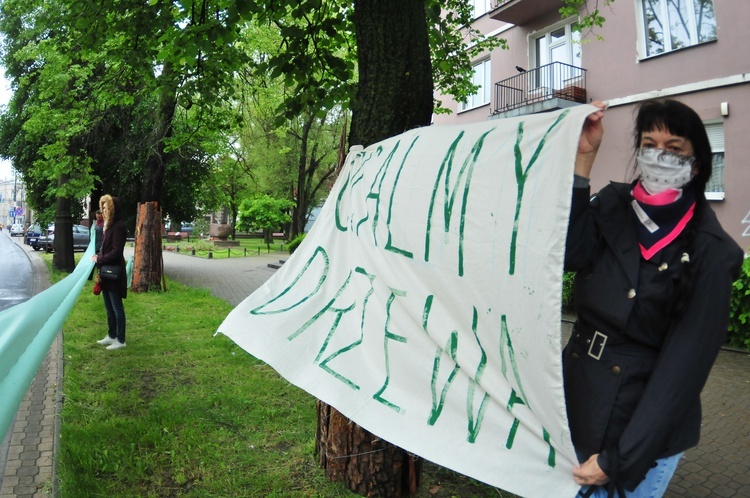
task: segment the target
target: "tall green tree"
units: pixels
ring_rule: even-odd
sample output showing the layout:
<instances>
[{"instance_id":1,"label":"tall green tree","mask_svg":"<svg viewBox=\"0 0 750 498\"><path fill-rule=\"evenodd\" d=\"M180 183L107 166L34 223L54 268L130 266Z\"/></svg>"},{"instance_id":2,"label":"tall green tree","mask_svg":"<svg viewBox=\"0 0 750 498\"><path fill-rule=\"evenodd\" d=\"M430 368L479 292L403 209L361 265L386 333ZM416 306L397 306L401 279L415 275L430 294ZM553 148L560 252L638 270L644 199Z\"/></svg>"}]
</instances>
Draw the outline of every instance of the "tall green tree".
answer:
<instances>
[{"instance_id":1,"label":"tall green tree","mask_svg":"<svg viewBox=\"0 0 750 498\"><path fill-rule=\"evenodd\" d=\"M461 100L477 89L471 84L471 55L502 45L500 40L486 39L469 27L473 21L468 0L279 0L100 0L95 3L70 0L3 0L2 30L13 39L3 58L17 65L11 74L17 86L28 85L10 108L18 141L5 131L0 133L2 153L14 158L21 157L48 183L67 174L67 183L46 188L54 195L74 197L100 180L93 163L102 164L102 158L88 152L83 137L101 121L114 139L121 130L130 146L123 171L140 171L140 199L150 213L158 213L170 164L187 169L193 163L175 160L181 147L192 142L195 130L221 125L209 118L221 104L236 101L234 78L245 65L259 66L252 78L283 79L285 93L276 109L278 127L309 114L321 119L340 105L353 109L350 144L368 145L417 126L428 125L433 108L433 85ZM406 493L416 486L418 473L412 467L412 459L396 448L389 448L382 460L348 456L359 452L350 445L339 446L340 459L329 444L321 455L328 458L330 475L340 474L350 488L364 494L402 495L401 476L408 476ZM161 282L159 220L144 215L136 231L144 237L137 245L141 258L136 260L136 290L147 290ZM250 20L277 30L280 40L276 49L260 51L249 57L237 44ZM372 441L364 432L323 408L319 418L330 441ZM200 110L186 126L175 126L181 115L177 109L195 107ZM563 0L564 4L575 6L579 0ZM115 157L109 167L121 164Z\"/></svg>"},{"instance_id":2,"label":"tall green tree","mask_svg":"<svg viewBox=\"0 0 750 498\"><path fill-rule=\"evenodd\" d=\"M288 41L281 35L311 33L318 22L324 22L327 13L339 11L325 7L300 19L295 18L293 8L278 10L277 17L269 17L267 24L252 26L252 41L246 42L251 59L261 61L257 66L248 68L244 76L242 88L242 109L243 123L240 136L240 148L253 166L256 191L293 200L294 204L288 236L292 238L303 232L312 209L320 204L325 197L337 167L340 136L346 124L348 102L320 99L318 87L296 87L293 80L284 75L277 75L277 68L267 62L284 50ZM317 55L320 34L312 39L295 42L301 53L297 57L300 63L307 63ZM339 40L343 45L325 45L353 68L354 55L348 48L347 37L342 35ZM286 97L293 92L300 103L296 113L279 112L289 101ZM312 71L307 77L323 79ZM353 81L339 82L339 85L350 85ZM353 73L344 73L344 77L354 78Z\"/></svg>"},{"instance_id":3,"label":"tall green tree","mask_svg":"<svg viewBox=\"0 0 750 498\"><path fill-rule=\"evenodd\" d=\"M201 196L202 207L209 212L226 209L228 213L228 222L232 227L232 238L235 238L236 230L238 228L237 221L240 214L240 207L243 201L251 197L253 192L252 183L253 174L249 165L238 152L224 154L215 163L209 183L210 187L205 188Z\"/></svg>"},{"instance_id":4,"label":"tall green tree","mask_svg":"<svg viewBox=\"0 0 750 498\"><path fill-rule=\"evenodd\" d=\"M436 85L445 94L451 94L461 101L477 90L471 82L473 58L483 51L506 46L505 40L484 37L470 26L473 21L473 10L468 0L356 0L352 3L316 0L302 0L292 5L282 1L288 15L303 22L305 30L296 25L280 30L285 40L284 49L266 60L272 74L283 75L294 91L290 91L278 113L289 118L297 114L314 98L323 109L337 101L350 102L353 113L349 144L366 146L415 127L429 125L433 107L433 89ZM365 495L399 496L414 492L419 480L419 471L408 454L386 443L378 451L378 460L361 456L375 438L343 417L332 407L319 402L317 450L330 478L343 481L349 489ZM352 74L356 69L334 49L352 33L357 35L351 50L357 52L358 76L355 97ZM580 0L564 0L565 5L579 6ZM279 12L270 8L265 14L272 17Z\"/></svg>"},{"instance_id":5,"label":"tall green tree","mask_svg":"<svg viewBox=\"0 0 750 498\"><path fill-rule=\"evenodd\" d=\"M103 0L95 4L65 0L5 0L2 5L1 27L8 41L3 56L17 91L4 123L2 151L39 191L33 198L50 203L55 197L78 198L105 189L118 196L117 187L129 191L137 188L136 200L151 206L158 217L135 232L150 235L137 244L134 289L147 290L161 283L160 246L160 210L170 172L182 187L186 179L199 182L206 177L193 172L205 162L195 159L203 154L186 153L186 147L194 152L200 147L199 134L223 124L214 111L232 96L234 72L246 62L243 52L235 48L243 20L255 3L218 0L174 2L163 0ZM126 145L108 154L95 130L108 132L109 141ZM171 195L173 210L184 208L188 196ZM113 176L127 177L128 182L101 183ZM58 178L68 178L66 183L57 183Z\"/></svg>"},{"instance_id":6,"label":"tall green tree","mask_svg":"<svg viewBox=\"0 0 750 498\"><path fill-rule=\"evenodd\" d=\"M355 0L353 14L358 53L359 85L352 106L352 121L349 144L367 146L416 127L430 125L433 108L433 77L425 0ZM400 496L414 492L419 481L420 469L408 453L384 441L380 441L378 459L359 456L373 450L371 441L377 439L362 428L348 421L332 407L319 402L318 409L319 432L328 436L318 443L322 462L329 477L343 481L349 489L367 496Z\"/></svg>"},{"instance_id":7,"label":"tall green tree","mask_svg":"<svg viewBox=\"0 0 750 498\"><path fill-rule=\"evenodd\" d=\"M15 94L2 118L0 153L11 159L29 186L30 202L43 219L55 219L56 227L54 266L71 272L73 266L71 221L82 217L79 201L95 189L94 184L98 178L94 157L98 153L108 166L106 147L114 140L107 140L116 135L116 114L102 108L97 101L91 99L93 78L100 70L99 61L90 58L75 40L81 37L75 26L66 22L66 4L54 0L39 3L10 0L2 2L0 28L4 34L3 60Z\"/></svg>"}]
</instances>

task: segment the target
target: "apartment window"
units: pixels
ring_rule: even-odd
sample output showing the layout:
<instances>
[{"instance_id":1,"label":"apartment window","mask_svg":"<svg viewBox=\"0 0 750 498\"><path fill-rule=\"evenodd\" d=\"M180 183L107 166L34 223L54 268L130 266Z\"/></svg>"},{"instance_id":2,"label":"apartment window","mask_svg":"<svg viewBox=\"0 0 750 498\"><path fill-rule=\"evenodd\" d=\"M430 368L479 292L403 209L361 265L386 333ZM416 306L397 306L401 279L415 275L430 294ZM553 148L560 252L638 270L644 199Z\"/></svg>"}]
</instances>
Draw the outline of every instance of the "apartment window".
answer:
<instances>
[{"instance_id":1,"label":"apartment window","mask_svg":"<svg viewBox=\"0 0 750 498\"><path fill-rule=\"evenodd\" d=\"M531 52L530 67L539 69L531 74L528 82L529 88L536 92L549 92L553 90L559 90L567 86L575 86L582 87L582 71L576 68L581 68L581 53L580 32L575 30L575 24L568 21L551 26L543 32L532 35L529 41Z\"/></svg>"},{"instance_id":2,"label":"apartment window","mask_svg":"<svg viewBox=\"0 0 750 498\"><path fill-rule=\"evenodd\" d=\"M651 56L687 47L701 43L717 39L717 34L713 0L639 0L641 9L644 32L646 56Z\"/></svg>"},{"instance_id":3,"label":"apartment window","mask_svg":"<svg viewBox=\"0 0 750 498\"><path fill-rule=\"evenodd\" d=\"M474 10L474 17L477 18L483 15L492 9L492 0L471 0Z\"/></svg>"},{"instance_id":4,"label":"apartment window","mask_svg":"<svg viewBox=\"0 0 750 498\"><path fill-rule=\"evenodd\" d=\"M581 52L580 33L574 29L575 23L567 23L569 24L558 25L541 34L535 36L533 45L534 49L534 67L539 67L554 62L559 62L572 65L577 67L581 67Z\"/></svg>"},{"instance_id":5,"label":"apartment window","mask_svg":"<svg viewBox=\"0 0 750 498\"><path fill-rule=\"evenodd\" d=\"M459 111L463 111L484 105L490 103L491 79L491 64L489 58L474 65L473 70L472 83L479 87L476 93L473 95L464 103L459 103Z\"/></svg>"},{"instance_id":6,"label":"apartment window","mask_svg":"<svg viewBox=\"0 0 750 498\"><path fill-rule=\"evenodd\" d=\"M722 121L715 123L705 123L705 127L708 135L712 151L712 174L706 187L706 198L712 200L720 200L724 199L725 184L724 175L725 168L724 155L725 148L724 143L724 125Z\"/></svg>"}]
</instances>

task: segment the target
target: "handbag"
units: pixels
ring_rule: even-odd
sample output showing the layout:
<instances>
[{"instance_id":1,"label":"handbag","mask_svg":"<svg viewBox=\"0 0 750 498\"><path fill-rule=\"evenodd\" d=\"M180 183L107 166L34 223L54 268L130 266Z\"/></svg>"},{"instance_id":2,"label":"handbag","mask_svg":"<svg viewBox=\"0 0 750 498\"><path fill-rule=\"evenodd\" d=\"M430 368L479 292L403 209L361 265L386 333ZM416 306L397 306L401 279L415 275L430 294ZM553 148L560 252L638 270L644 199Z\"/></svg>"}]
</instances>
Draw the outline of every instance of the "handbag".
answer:
<instances>
[{"instance_id":1,"label":"handbag","mask_svg":"<svg viewBox=\"0 0 750 498\"><path fill-rule=\"evenodd\" d=\"M93 294L98 296L101 292L101 277L99 273L95 273L97 274L94 277L94 284L92 290Z\"/></svg>"},{"instance_id":2,"label":"handbag","mask_svg":"<svg viewBox=\"0 0 750 498\"><path fill-rule=\"evenodd\" d=\"M102 280L107 281L115 281L119 279L120 274L122 266L118 265L102 265L100 269L100 275Z\"/></svg>"}]
</instances>

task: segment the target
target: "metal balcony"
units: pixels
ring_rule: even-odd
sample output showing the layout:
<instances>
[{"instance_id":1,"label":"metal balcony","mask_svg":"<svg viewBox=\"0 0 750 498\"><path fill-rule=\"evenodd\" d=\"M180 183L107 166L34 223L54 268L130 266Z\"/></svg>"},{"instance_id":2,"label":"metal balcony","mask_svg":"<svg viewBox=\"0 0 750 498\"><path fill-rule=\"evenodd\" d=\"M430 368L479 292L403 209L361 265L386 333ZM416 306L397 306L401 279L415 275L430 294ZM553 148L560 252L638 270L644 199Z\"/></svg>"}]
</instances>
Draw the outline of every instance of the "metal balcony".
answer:
<instances>
[{"instance_id":1,"label":"metal balcony","mask_svg":"<svg viewBox=\"0 0 750 498\"><path fill-rule=\"evenodd\" d=\"M506 113L527 106L536 106L527 113L557 109L570 106L576 103L585 103L587 98L586 87L586 69L559 62L554 62L519 74L501 81L495 84L495 107L492 114Z\"/></svg>"}]
</instances>

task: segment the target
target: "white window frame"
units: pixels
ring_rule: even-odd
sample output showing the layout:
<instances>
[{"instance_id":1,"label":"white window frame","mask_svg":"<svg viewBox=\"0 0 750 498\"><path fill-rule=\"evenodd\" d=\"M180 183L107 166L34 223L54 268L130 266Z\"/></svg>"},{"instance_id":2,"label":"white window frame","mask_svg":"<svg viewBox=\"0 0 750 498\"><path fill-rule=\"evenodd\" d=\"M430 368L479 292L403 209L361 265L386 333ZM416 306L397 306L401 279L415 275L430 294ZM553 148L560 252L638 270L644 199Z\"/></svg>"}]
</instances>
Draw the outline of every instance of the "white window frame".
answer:
<instances>
[{"instance_id":1,"label":"white window frame","mask_svg":"<svg viewBox=\"0 0 750 498\"><path fill-rule=\"evenodd\" d=\"M470 0L473 6L474 14L475 19L480 17L493 9L493 0Z\"/></svg>"},{"instance_id":2,"label":"white window frame","mask_svg":"<svg viewBox=\"0 0 750 498\"><path fill-rule=\"evenodd\" d=\"M537 39L544 37L550 38L552 32L556 31L561 28L565 27L566 44L569 49L569 64L580 67L582 67L582 54L580 60L576 61L574 56L576 44L580 50L580 33L575 33L573 29L573 25L578 22L578 18L569 18L546 27L542 30L531 33L528 37L529 57L529 68L538 68L537 62L538 58L537 51Z\"/></svg>"},{"instance_id":3,"label":"white window frame","mask_svg":"<svg viewBox=\"0 0 750 498\"><path fill-rule=\"evenodd\" d=\"M699 34L697 31L697 27L695 15L695 5L692 0L687 3L688 9L688 28L690 39L690 43L683 47L672 48L670 32L662 33L665 38L665 42L664 51L654 54L649 54L649 43L647 39L647 31L648 27L645 20L644 0L636 0L636 22L638 38L637 50L639 59L645 59L659 56L705 43L710 43L716 41L718 37L709 40L699 41ZM669 10L667 6L667 0L658 0L660 3L660 15L662 20L665 20L666 28L669 29ZM708 0L711 1L715 10L716 0ZM717 21L714 17L714 23Z\"/></svg>"},{"instance_id":4,"label":"white window frame","mask_svg":"<svg viewBox=\"0 0 750 498\"><path fill-rule=\"evenodd\" d=\"M712 155L720 153L724 156L725 151L724 134L724 124L723 120L712 120L703 122L709 138L709 142L711 146ZM725 189L726 181L725 177L726 165L724 161L724 167L721 171L713 170L707 189L712 181L720 183L721 187L721 191L717 190L713 191L706 191L705 196L707 200L724 200L725 196Z\"/></svg>"},{"instance_id":5,"label":"white window frame","mask_svg":"<svg viewBox=\"0 0 750 498\"><path fill-rule=\"evenodd\" d=\"M473 64L473 72L472 81L475 85L479 85L477 92L468 98L466 103L459 102L458 107L458 112L467 111L490 104L492 84L491 83L491 58L486 58Z\"/></svg>"}]
</instances>

